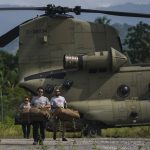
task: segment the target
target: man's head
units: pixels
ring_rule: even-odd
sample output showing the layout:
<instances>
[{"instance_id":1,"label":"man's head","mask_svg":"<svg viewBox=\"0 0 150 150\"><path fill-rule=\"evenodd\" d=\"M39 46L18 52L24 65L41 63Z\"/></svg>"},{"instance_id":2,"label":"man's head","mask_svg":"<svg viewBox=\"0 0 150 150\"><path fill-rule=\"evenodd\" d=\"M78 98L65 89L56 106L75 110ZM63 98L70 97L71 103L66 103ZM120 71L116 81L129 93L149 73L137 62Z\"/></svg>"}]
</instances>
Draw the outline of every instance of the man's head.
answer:
<instances>
[{"instance_id":1,"label":"man's head","mask_svg":"<svg viewBox=\"0 0 150 150\"><path fill-rule=\"evenodd\" d=\"M44 89L42 87L38 87L40 88L37 88L37 92L38 96L42 96L44 92Z\"/></svg>"},{"instance_id":2,"label":"man's head","mask_svg":"<svg viewBox=\"0 0 150 150\"><path fill-rule=\"evenodd\" d=\"M29 101L29 97L25 96L27 97L24 97L24 103L28 103Z\"/></svg>"},{"instance_id":3,"label":"man's head","mask_svg":"<svg viewBox=\"0 0 150 150\"><path fill-rule=\"evenodd\" d=\"M60 94L60 90L59 89L55 89L54 92L55 96L59 96Z\"/></svg>"}]
</instances>

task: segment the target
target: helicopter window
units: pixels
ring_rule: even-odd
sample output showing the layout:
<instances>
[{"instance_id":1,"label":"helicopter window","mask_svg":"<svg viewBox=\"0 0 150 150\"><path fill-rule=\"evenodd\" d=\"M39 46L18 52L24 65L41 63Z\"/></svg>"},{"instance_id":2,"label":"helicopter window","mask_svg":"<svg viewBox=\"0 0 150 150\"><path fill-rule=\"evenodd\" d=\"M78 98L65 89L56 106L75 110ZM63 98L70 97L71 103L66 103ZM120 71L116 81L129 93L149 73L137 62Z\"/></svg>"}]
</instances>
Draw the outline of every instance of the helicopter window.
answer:
<instances>
[{"instance_id":1,"label":"helicopter window","mask_svg":"<svg viewBox=\"0 0 150 150\"><path fill-rule=\"evenodd\" d=\"M65 80L63 83L63 87L67 89L68 89L73 85L73 81L69 80Z\"/></svg>"},{"instance_id":2,"label":"helicopter window","mask_svg":"<svg viewBox=\"0 0 150 150\"><path fill-rule=\"evenodd\" d=\"M45 89L44 89L46 93L51 94L53 92L54 88L54 86L49 84L48 83L45 87Z\"/></svg>"},{"instance_id":3,"label":"helicopter window","mask_svg":"<svg viewBox=\"0 0 150 150\"><path fill-rule=\"evenodd\" d=\"M124 98L128 96L129 96L130 92L130 88L126 85L120 85L118 88L117 93L119 96Z\"/></svg>"}]
</instances>

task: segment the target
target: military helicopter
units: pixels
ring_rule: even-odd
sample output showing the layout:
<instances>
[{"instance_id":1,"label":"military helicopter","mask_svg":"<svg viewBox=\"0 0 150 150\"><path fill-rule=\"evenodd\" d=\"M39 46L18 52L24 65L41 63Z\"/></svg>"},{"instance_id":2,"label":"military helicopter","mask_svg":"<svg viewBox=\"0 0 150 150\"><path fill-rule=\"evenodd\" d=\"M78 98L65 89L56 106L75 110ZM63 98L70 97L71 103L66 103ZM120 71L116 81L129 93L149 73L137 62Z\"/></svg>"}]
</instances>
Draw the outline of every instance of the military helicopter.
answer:
<instances>
[{"instance_id":1,"label":"military helicopter","mask_svg":"<svg viewBox=\"0 0 150 150\"><path fill-rule=\"evenodd\" d=\"M53 91L56 86L61 88L63 94L67 100L69 107L79 110L81 117L81 122L85 128L84 134L92 136L100 133L101 129L112 127L120 127L144 125L150 125L150 119L149 111L150 107L150 65L132 65L130 62L128 57L122 53L122 49L120 39L116 30L112 26L101 24L97 24L76 19L67 13L71 12L77 15L83 12L88 13L100 13L119 16L138 17L143 17L150 18L150 14L143 14L124 12L119 12L99 10L83 9L79 6L72 8L51 5L47 5L47 7L24 7L4 8L0 8L1 11L14 10L36 10L45 11L45 14L26 21L0 37L0 46L3 47L14 39L19 36L19 85L35 94L37 87L43 86L47 95L51 96Z\"/></svg>"}]
</instances>

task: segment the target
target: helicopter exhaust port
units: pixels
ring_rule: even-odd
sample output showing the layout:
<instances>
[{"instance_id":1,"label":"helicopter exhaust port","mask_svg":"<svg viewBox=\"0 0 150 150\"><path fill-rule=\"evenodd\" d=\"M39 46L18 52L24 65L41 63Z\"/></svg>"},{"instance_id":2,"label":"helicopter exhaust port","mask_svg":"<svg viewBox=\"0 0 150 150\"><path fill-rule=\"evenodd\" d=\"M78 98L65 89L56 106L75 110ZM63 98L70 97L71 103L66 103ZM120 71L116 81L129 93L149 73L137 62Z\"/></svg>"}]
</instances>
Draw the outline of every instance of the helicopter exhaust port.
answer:
<instances>
[{"instance_id":1,"label":"helicopter exhaust port","mask_svg":"<svg viewBox=\"0 0 150 150\"><path fill-rule=\"evenodd\" d=\"M78 68L79 56L76 56L64 55L63 64L64 68L67 69Z\"/></svg>"},{"instance_id":2,"label":"helicopter exhaust port","mask_svg":"<svg viewBox=\"0 0 150 150\"><path fill-rule=\"evenodd\" d=\"M66 69L71 69L76 68L86 70L98 70L102 72L107 71L111 71L115 72L116 71L127 62L127 57L118 51L112 48L111 47L111 51L107 51L95 52L93 54L87 55L77 55L79 56L64 55L63 63L63 67Z\"/></svg>"},{"instance_id":3,"label":"helicopter exhaust port","mask_svg":"<svg viewBox=\"0 0 150 150\"><path fill-rule=\"evenodd\" d=\"M95 69L103 69L101 68L105 69L108 68L107 65L108 64L104 62L107 62L108 58L108 54L107 51L105 52L103 52L103 56L100 55L100 52L97 52L93 55L81 55L77 56L65 55L64 58L63 62L65 70L66 69L74 69L72 68L84 69L88 70Z\"/></svg>"}]
</instances>

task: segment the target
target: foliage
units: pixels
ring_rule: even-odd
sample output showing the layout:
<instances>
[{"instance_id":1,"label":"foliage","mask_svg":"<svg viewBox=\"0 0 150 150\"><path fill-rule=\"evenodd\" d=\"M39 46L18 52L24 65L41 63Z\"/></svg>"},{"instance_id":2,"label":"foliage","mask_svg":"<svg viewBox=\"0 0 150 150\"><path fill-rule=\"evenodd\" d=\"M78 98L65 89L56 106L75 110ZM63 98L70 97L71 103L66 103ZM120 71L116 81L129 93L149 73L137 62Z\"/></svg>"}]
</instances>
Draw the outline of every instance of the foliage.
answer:
<instances>
[{"instance_id":1,"label":"foliage","mask_svg":"<svg viewBox=\"0 0 150 150\"><path fill-rule=\"evenodd\" d=\"M148 126L142 126L140 127L134 127L128 128L130 127L120 128L116 128L104 129L102 132L102 136L105 137L113 137L118 138L116 137L127 138L125 137L138 138L140 137L147 138L145 137L149 138L150 134L150 127Z\"/></svg>"},{"instance_id":2,"label":"foliage","mask_svg":"<svg viewBox=\"0 0 150 150\"><path fill-rule=\"evenodd\" d=\"M14 126L16 125L9 126L5 124L1 124L0 122L0 130L1 128L0 137L3 138L13 138L11 137L16 138L17 138L21 136L22 135L21 126Z\"/></svg>"},{"instance_id":3,"label":"foliage","mask_svg":"<svg viewBox=\"0 0 150 150\"><path fill-rule=\"evenodd\" d=\"M17 83L18 75L18 57L17 55L15 56L6 52L2 51L0 51L0 68L1 78L0 83L4 89L5 88L8 87L8 86L13 88Z\"/></svg>"},{"instance_id":4,"label":"foliage","mask_svg":"<svg viewBox=\"0 0 150 150\"><path fill-rule=\"evenodd\" d=\"M129 50L127 51L130 57L132 62L134 63L145 62L150 62L150 32L150 25L147 24L142 22L140 22L135 26L131 27L128 29L128 33L125 39L124 44L124 45L128 46Z\"/></svg>"},{"instance_id":5,"label":"foliage","mask_svg":"<svg viewBox=\"0 0 150 150\"><path fill-rule=\"evenodd\" d=\"M22 100L24 96L29 95L26 93L28 92L23 89L17 86L14 88L9 88L8 86L7 91L6 93L2 93L6 95L3 95L3 107L4 119L8 116L12 117L13 119L18 109L19 105L20 105Z\"/></svg>"},{"instance_id":6,"label":"foliage","mask_svg":"<svg viewBox=\"0 0 150 150\"><path fill-rule=\"evenodd\" d=\"M95 19L95 23L101 24L105 24L109 25L111 20L109 19L105 16L101 17L99 17Z\"/></svg>"},{"instance_id":7,"label":"foliage","mask_svg":"<svg viewBox=\"0 0 150 150\"><path fill-rule=\"evenodd\" d=\"M0 107L1 109L3 106L3 112L0 108L1 111L0 119L2 120L2 111L3 113L4 122L8 117L9 117L13 118L15 114L18 107L19 107L20 103L22 100L24 96L28 94L25 90L19 87L18 88L17 82L18 84L18 55L16 54L15 56L6 52L2 51L0 51L0 88L1 86L0 90L1 96L2 94L0 101L1 99Z\"/></svg>"}]
</instances>

